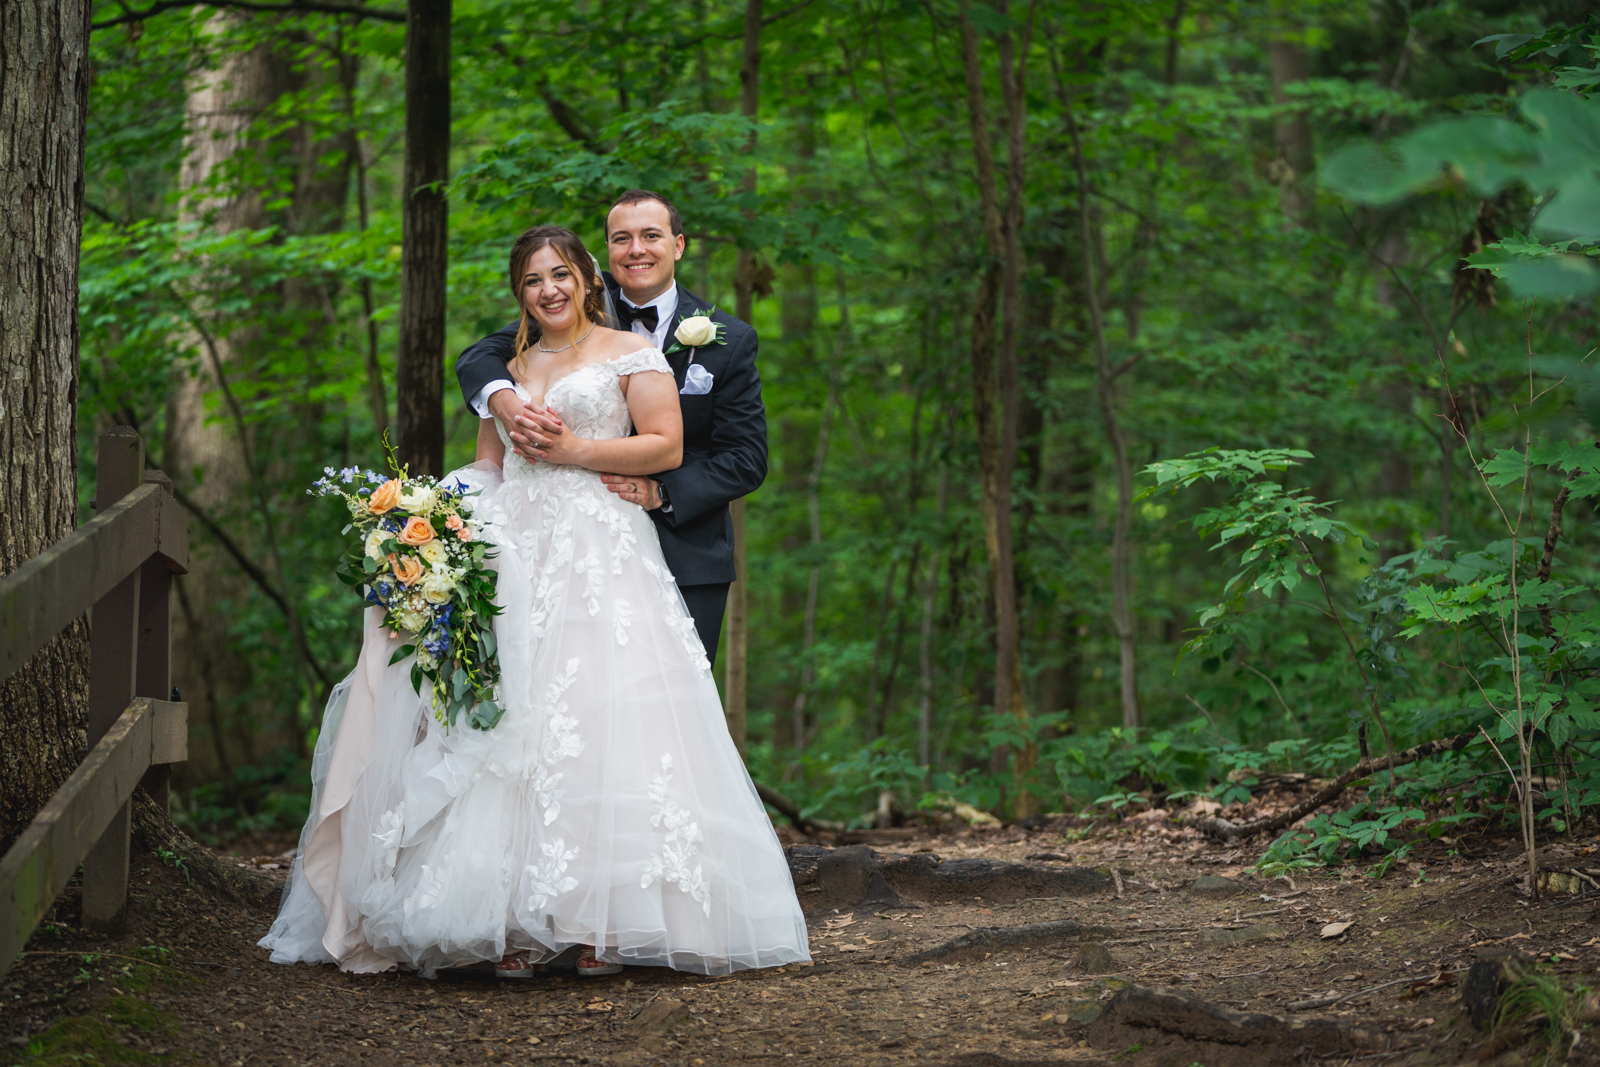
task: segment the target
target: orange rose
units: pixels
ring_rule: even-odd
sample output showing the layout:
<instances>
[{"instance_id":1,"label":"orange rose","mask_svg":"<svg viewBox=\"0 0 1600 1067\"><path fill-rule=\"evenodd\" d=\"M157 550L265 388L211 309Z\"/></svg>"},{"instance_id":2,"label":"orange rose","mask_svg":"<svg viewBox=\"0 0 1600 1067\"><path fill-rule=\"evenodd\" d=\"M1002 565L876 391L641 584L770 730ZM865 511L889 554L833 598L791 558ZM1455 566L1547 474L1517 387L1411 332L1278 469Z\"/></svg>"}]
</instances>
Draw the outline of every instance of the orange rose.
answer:
<instances>
[{"instance_id":1,"label":"orange rose","mask_svg":"<svg viewBox=\"0 0 1600 1067\"><path fill-rule=\"evenodd\" d=\"M383 514L393 509L399 502L401 494L401 482L397 479L390 479L374 491L369 498L368 505L370 511L375 514Z\"/></svg>"},{"instance_id":2,"label":"orange rose","mask_svg":"<svg viewBox=\"0 0 1600 1067\"><path fill-rule=\"evenodd\" d=\"M395 575L403 586L409 587L419 580L424 572L424 568L420 560L412 556L399 557L391 554L389 558Z\"/></svg>"},{"instance_id":3,"label":"orange rose","mask_svg":"<svg viewBox=\"0 0 1600 1067\"><path fill-rule=\"evenodd\" d=\"M419 547L428 543L435 539L435 532L429 521L419 516L411 516L397 535L397 540L404 544Z\"/></svg>"}]
</instances>

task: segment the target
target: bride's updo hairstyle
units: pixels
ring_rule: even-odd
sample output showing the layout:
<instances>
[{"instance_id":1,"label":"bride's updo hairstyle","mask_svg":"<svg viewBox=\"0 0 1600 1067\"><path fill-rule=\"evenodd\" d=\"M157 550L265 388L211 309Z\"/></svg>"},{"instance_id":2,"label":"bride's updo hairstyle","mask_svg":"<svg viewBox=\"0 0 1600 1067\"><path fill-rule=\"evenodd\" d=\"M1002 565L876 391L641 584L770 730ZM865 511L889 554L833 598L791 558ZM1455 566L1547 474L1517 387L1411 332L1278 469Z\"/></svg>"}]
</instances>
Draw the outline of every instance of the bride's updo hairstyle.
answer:
<instances>
[{"instance_id":1,"label":"bride's updo hairstyle","mask_svg":"<svg viewBox=\"0 0 1600 1067\"><path fill-rule=\"evenodd\" d=\"M573 231L561 226L544 225L528 228L514 241L509 260L509 283L521 313L514 350L519 360L529 343L531 311L523 302L523 281L528 263L534 253L548 246L554 248L558 256L580 279L583 287L580 309L579 337L586 323L600 323L604 321L605 292L596 261Z\"/></svg>"}]
</instances>

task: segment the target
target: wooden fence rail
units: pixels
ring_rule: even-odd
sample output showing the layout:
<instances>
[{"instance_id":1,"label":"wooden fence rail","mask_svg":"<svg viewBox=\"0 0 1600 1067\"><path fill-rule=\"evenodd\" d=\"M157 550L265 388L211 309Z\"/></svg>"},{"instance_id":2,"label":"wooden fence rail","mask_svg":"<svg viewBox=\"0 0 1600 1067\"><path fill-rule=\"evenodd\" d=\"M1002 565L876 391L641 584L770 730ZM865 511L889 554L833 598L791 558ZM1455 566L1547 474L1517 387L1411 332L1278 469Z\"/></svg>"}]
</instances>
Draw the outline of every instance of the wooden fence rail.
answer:
<instances>
[{"instance_id":1,"label":"wooden fence rail","mask_svg":"<svg viewBox=\"0 0 1600 1067\"><path fill-rule=\"evenodd\" d=\"M187 705L170 700L170 575L187 571L189 524L170 493L171 483L160 471L145 471L143 442L132 428L115 427L100 436L97 517L0 580L0 678L9 677L71 621L91 609L90 686L87 730L89 754L0 861L0 975L16 961L31 933L79 867L83 867L83 924L100 932L120 932L125 922L129 862L130 798L140 783L165 807L171 764L187 759Z\"/></svg>"}]
</instances>

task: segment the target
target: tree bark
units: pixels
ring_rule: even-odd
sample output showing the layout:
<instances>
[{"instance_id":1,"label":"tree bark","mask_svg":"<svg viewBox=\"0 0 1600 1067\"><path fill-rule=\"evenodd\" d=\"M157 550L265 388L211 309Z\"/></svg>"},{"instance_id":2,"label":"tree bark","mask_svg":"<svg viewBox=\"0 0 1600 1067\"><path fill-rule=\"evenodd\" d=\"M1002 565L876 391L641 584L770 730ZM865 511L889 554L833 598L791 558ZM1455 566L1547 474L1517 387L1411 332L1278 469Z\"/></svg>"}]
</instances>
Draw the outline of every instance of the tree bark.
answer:
<instances>
[{"instance_id":1,"label":"tree bark","mask_svg":"<svg viewBox=\"0 0 1600 1067\"><path fill-rule=\"evenodd\" d=\"M1088 203L1088 180L1079 131L1069 97L1062 101L1071 136L1078 187L1078 207L1083 256L1084 289L1087 299L1096 360L1096 389L1105 432L1112 449L1117 501L1113 532L1113 622L1119 645L1119 692L1124 729L1138 731L1142 718L1137 695L1136 630L1132 611L1131 534L1132 474L1126 439L1117 412L1116 370L1111 364L1100 305L1095 253L1098 243Z\"/></svg>"},{"instance_id":2,"label":"tree bark","mask_svg":"<svg viewBox=\"0 0 1600 1067\"><path fill-rule=\"evenodd\" d=\"M975 412L978 432L986 551L991 575L996 631L993 709L1026 722L1029 716L1021 680L1020 637L1011 518L1011 481L1017 442L1016 322L1024 264L1020 246L1025 112L1020 61L1014 65L1011 33L999 35L1002 89L1005 103L1008 158L1005 206L1002 212L997 171L990 140L977 31L962 9L962 53L969 118L988 263L980 276L972 311L971 358ZM1019 817L1033 811L1032 795L1020 787L1037 757L1032 743L1011 758L1018 785L1015 813ZM996 304L1003 302L1005 312L998 363L994 343ZM998 773L1010 753L1003 748L996 750L994 771Z\"/></svg>"},{"instance_id":3,"label":"tree bark","mask_svg":"<svg viewBox=\"0 0 1600 1067\"><path fill-rule=\"evenodd\" d=\"M920 691L919 714L919 762L925 769L925 788L931 788L935 676L934 645L938 583L939 551L930 548L926 575L923 586L922 613L919 641L919 671ZM936 497L936 515L941 527L946 516L949 476L949 467L941 464L937 480Z\"/></svg>"},{"instance_id":4,"label":"tree bark","mask_svg":"<svg viewBox=\"0 0 1600 1067\"><path fill-rule=\"evenodd\" d=\"M742 498L731 503L735 537L734 545L736 580L730 590L728 607L725 694L725 713L731 736L742 756L745 752L747 736L747 678L748 612L745 522L745 502ZM760 33L762 20L762 0L747 0L745 9L741 82L741 114L754 122L759 114ZM754 293L758 274L755 249L741 246L738 253L735 281L736 317L747 323L752 322ZM744 178L744 191L753 192L757 189L757 174L753 161ZM746 148L753 155L756 145L756 135L752 131Z\"/></svg>"},{"instance_id":5,"label":"tree bark","mask_svg":"<svg viewBox=\"0 0 1600 1067\"><path fill-rule=\"evenodd\" d=\"M444 475L444 355L448 262L448 203L441 187L448 179L451 126L451 0L408 0L405 73L406 124L403 190L400 338L396 377L398 458L413 475Z\"/></svg>"},{"instance_id":6,"label":"tree bark","mask_svg":"<svg viewBox=\"0 0 1600 1067\"><path fill-rule=\"evenodd\" d=\"M803 752L806 744L806 713L809 689L814 676L812 657L815 640L815 627L820 585L822 532L820 500L820 488L828 450L832 416L837 399L843 355L843 338L848 331L848 305L843 302L843 288L841 284L840 322L837 342L811 470L806 485L809 525L809 543L813 557L809 569L803 622L801 679L792 710L796 752Z\"/></svg>"},{"instance_id":7,"label":"tree bark","mask_svg":"<svg viewBox=\"0 0 1600 1067\"><path fill-rule=\"evenodd\" d=\"M198 76L187 99L189 133L180 178L180 218L219 233L259 229L277 221L295 232L327 231L342 222L351 163L339 143L320 139L308 124L265 139L255 119L283 95L304 89L321 72L296 63L284 52L263 44L247 51L227 53L217 67ZM282 521L266 483L277 473L271 441L257 441L231 382L249 379L255 365L251 358L264 339L257 328L219 330L208 324L212 294L202 289L189 294L195 327L192 342L202 353L195 372L181 382L168 401L166 436L158 463L173 477L178 498L205 516L228 553L258 560L274 575L276 588L289 589L275 531ZM198 699L195 720L226 731L201 748L182 773L190 780L213 778L233 764L253 763L262 749L279 744L304 745L296 709L258 684L256 662L236 650L229 629L205 613L216 604L247 598L252 577L212 550L196 551L189 573L176 579L180 603L190 607L174 617L174 683ZM258 189L229 179L240 153L295 167L295 189L285 213L269 212ZM328 297L324 286L302 277L279 284L277 295L305 332L298 340L313 353L326 327ZM285 618L294 657L310 693L325 692L331 683L311 653L295 598L274 597ZM271 723L279 713L277 729L229 729L243 718ZM352 80L355 71L341 68L338 77ZM271 289L256 298L272 299Z\"/></svg>"},{"instance_id":8,"label":"tree bark","mask_svg":"<svg viewBox=\"0 0 1600 1067\"><path fill-rule=\"evenodd\" d=\"M76 399L79 379L77 309L85 131L90 70L87 52L90 6L87 0L8 0L0 6L0 265L0 524L0 573L8 573L73 530L77 513ZM88 664L87 624L80 617L0 687L0 848L9 846L77 765L85 738L83 712L87 702Z\"/></svg>"},{"instance_id":9,"label":"tree bark","mask_svg":"<svg viewBox=\"0 0 1600 1067\"><path fill-rule=\"evenodd\" d=\"M375 303L371 278L364 276L361 281L362 306L361 325L366 340L365 365L368 382L368 401L373 421L374 434L381 440L390 428L387 397L379 353L379 327L374 317ZM340 80L348 125L345 148L350 168L354 170L359 229L363 234L369 229L370 219L368 162L355 107L355 70Z\"/></svg>"},{"instance_id":10,"label":"tree bark","mask_svg":"<svg viewBox=\"0 0 1600 1067\"><path fill-rule=\"evenodd\" d=\"M1284 213L1301 225L1310 223L1313 198L1305 183L1316 166L1309 115L1304 109L1282 114L1274 124L1274 137L1277 154L1273 173L1281 188L1281 203ZM1305 81L1309 75L1308 59L1295 27L1282 27L1275 31L1268 46L1274 103L1282 108L1291 102L1290 86Z\"/></svg>"},{"instance_id":11,"label":"tree bark","mask_svg":"<svg viewBox=\"0 0 1600 1067\"><path fill-rule=\"evenodd\" d=\"M806 744L804 714L812 672L807 655L814 642L815 605L821 569L814 558L805 590L786 582L781 593L781 619L803 618L801 674L794 696L779 700L773 740L778 747L801 752ZM783 267L780 315L785 358L805 367L817 367L817 266L810 261ZM817 198L812 178L816 147L816 115L808 85L788 93L794 155L786 170L797 201L808 204ZM783 479L784 494L809 498L817 446L807 427L796 417L800 412L792 407L780 416L779 433L782 461L776 465ZM809 514L804 529L789 532L783 542L785 551L793 552L809 541L814 553L820 537L820 511L813 520ZM831 419L832 399L825 404L820 433L825 436ZM799 460L806 451L812 452L811 468ZM829 374L828 396L832 398L835 378Z\"/></svg>"}]
</instances>

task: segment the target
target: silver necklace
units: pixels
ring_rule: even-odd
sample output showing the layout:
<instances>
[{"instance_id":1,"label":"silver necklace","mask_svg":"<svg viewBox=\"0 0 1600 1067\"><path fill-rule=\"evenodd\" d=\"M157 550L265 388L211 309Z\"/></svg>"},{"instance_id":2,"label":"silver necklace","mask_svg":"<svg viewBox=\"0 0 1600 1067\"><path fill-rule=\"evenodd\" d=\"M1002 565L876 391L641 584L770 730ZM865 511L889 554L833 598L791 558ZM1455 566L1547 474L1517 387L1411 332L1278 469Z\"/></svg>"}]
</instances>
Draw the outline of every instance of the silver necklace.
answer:
<instances>
[{"instance_id":1,"label":"silver necklace","mask_svg":"<svg viewBox=\"0 0 1600 1067\"><path fill-rule=\"evenodd\" d=\"M542 343L542 338L537 345L542 353L558 353L575 347L583 342L593 331L597 324L592 324L589 330L581 337L565 346L558 348L546 348Z\"/></svg>"}]
</instances>

